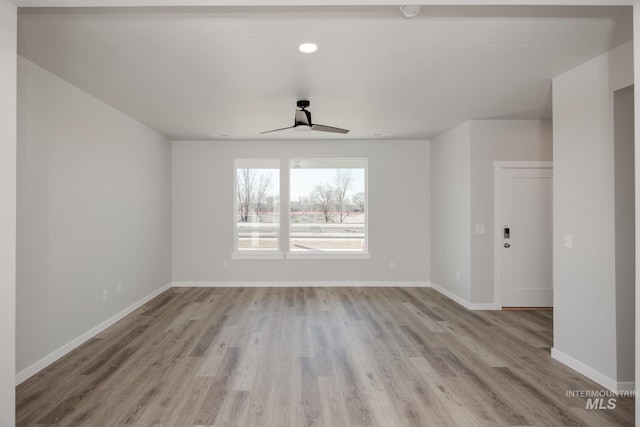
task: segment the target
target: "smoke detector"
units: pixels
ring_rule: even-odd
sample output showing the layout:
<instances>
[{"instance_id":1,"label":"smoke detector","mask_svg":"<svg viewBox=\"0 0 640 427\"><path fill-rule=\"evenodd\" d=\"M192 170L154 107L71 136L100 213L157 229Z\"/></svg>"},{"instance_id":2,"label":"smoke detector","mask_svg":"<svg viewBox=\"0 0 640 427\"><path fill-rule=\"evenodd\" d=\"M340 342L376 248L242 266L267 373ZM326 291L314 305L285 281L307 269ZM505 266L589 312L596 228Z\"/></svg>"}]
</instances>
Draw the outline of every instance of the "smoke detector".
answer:
<instances>
[{"instance_id":1,"label":"smoke detector","mask_svg":"<svg viewBox=\"0 0 640 427\"><path fill-rule=\"evenodd\" d=\"M412 18L418 15L421 11L422 7L418 5L402 5L401 7L400 5L400 10L403 16L408 19Z\"/></svg>"}]
</instances>

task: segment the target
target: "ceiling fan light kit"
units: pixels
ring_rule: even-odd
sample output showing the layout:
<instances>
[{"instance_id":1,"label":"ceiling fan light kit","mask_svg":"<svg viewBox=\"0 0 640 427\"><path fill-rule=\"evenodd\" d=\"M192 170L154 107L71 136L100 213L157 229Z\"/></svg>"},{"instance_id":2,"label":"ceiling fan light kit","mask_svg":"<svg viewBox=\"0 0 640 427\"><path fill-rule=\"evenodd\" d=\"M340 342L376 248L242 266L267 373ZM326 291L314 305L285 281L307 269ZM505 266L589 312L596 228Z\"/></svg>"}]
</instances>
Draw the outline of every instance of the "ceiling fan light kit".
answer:
<instances>
[{"instance_id":1,"label":"ceiling fan light kit","mask_svg":"<svg viewBox=\"0 0 640 427\"><path fill-rule=\"evenodd\" d=\"M317 124L313 124L311 117L311 112L306 109L311 103L307 100L299 100L296 105L299 109L295 111L294 125L289 127L281 128L262 132L259 134L264 134L279 131L290 129L295 129L303 132L312 130L314 131L318 131L334 133L345 134L349 132L349 130L335 127Z\"/></svg>"},{"instance_id":2,"label":"ceiling fan light kit","mask_svg":"<svg viewBox=\"0 0 640 427\"><path fill-rule=\"evenodd\" d=\"M422 7L418 5L402 5L401 7L400 5L400 10L403 16L408 19L412 18L418 15L421 11Z\"/></svg>"}]
</instances>

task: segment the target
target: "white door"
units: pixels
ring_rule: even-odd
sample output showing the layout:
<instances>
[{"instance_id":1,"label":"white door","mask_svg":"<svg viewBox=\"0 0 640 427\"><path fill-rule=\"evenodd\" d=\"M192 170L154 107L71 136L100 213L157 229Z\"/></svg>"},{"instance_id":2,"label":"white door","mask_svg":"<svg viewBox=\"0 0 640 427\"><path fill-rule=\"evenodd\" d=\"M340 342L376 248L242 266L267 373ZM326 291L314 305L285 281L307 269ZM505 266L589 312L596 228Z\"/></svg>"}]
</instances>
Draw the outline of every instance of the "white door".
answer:
<instances>
[{"instance_id":1,"label":"white door","mask_svg":"<svg viewBox=\"0 0 640 427\"><path fill-rule=\"evenodd\" d=\"M552 272L552 168L502 168L502 200L500 237L497 241L500 247L502 274L502 307L553 307Z\"/></svg>"}]
</instances>

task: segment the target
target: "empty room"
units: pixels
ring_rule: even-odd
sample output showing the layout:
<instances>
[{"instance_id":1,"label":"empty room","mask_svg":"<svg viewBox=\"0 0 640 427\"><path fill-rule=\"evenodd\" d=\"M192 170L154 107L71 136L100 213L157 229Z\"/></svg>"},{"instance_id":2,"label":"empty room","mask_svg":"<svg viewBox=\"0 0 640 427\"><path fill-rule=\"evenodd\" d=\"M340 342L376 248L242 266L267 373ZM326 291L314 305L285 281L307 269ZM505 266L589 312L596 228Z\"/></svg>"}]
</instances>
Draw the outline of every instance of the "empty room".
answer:
<instances>
[{"instance_id":1,"label":"empty room","mask_svg":"<svg viewBox=\"0 0 640 427\"><path fill-rule=\"evenodd\" d=\"M640 7L633 1L489 1L399 3L358 0L342 2L302 1L0 0L1 168L0 426L567 426L636 426L636 266L635 89L634 22L640 22Z\"/></svg>"}]
</instances>

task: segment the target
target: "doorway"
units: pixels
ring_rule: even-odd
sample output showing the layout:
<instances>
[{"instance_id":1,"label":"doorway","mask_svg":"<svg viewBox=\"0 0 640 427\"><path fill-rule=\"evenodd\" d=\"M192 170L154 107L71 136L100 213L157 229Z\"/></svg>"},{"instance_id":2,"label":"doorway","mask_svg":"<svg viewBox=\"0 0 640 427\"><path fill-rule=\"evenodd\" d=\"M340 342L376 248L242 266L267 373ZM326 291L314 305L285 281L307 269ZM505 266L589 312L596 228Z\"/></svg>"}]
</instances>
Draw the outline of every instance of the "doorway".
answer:
<instances>
[{"instance_id":1,"label":"doorway","mask_svg":"<svg viewBox=\"0 0 640 427\"><path fill-rule=\"evenodd\" d=\"M517 308L531 307L540 308L553 306L552 267L552 183L553 175L552 162L495 162L495 203L494 216L495 230L494 245L495 249L494 266L496 306L504 308L511 307Z\"/></svg>"},{"instance_id":2,"label":"doorway","mask_svg":"<svg viewBox=\"0 0 640 427\"><path fill-rule=\"evenodd\" d=\"M617 361L616 365L618 382L633 384L635 376L635 297L636 265L635 190L634 103L634 86L630 86L614 92L614 186L615 208L615 289L616 305L615 309L616 323Z\"/></svg>"}]
</instances>

